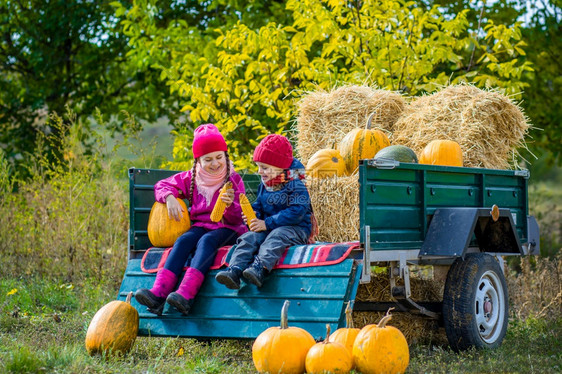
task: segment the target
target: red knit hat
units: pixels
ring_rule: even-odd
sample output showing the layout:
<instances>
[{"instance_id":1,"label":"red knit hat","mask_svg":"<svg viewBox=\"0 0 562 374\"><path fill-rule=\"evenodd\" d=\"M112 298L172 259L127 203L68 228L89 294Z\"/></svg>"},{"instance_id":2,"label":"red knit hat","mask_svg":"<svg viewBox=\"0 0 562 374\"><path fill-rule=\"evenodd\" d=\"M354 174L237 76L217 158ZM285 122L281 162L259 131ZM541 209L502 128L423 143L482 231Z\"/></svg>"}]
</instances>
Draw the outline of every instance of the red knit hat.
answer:
<instances>
[{"instance_id":1,"label":"red knit hat","mask_svg":"<svg viewBox=\"0 0 562 374\"><path fill-rule=\"evenodd\" d=\"M209 123L201 125L195 129L192 149L194 157L198 158L206 154L217 151L227 151L227 145L224 138L215 125Z\"/></svg>"},{"instance_id":2,"label":"red knit hat","mask_svg":"<svg viewBox=\"0 0 562 374\"><path fill-rule=\"evenodd\" d=\"M256 162L260 162L284 169L288 169L293 161L293 149L288 139L282 135L274 134L270 134L265 137L258 145L255 149L253 156L253 160Z\"/></svg>"}]
</instances>

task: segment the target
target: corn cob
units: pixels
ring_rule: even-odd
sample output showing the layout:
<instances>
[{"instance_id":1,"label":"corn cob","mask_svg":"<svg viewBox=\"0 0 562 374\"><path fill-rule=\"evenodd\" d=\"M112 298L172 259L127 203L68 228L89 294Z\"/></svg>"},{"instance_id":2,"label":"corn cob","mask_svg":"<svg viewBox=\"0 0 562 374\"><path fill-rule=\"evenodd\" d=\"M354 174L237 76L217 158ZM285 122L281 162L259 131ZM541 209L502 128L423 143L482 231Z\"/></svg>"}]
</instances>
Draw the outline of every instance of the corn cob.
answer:
<instances>
[{"instance_id":1,"label":"corn cob","mask_svg":"<svg viewBox=\"0 0 562 374\"><path fill-rule=\"evenodd\" d=\"M222 219L224 212L226 208L226 204L222 201L221 197L225 194L227 190L232 188L232 184L229 180L222 188L220 192L214 207L211 213L210 218L213 222L218 222Z\"/></svg>"},{"instance_id":2,"label":"corn cob","mask_svg":"<svg viewBox=\"0 0 562 374\"><path fill-rule=\"evenodd\" d=\"M249 226L252 220L256 218L257 218L255 213L248 199L245 194L240 194L239 196L240 204L242 211L246 218L246 221L248 225Z\"/></svg>"}]
</instances>

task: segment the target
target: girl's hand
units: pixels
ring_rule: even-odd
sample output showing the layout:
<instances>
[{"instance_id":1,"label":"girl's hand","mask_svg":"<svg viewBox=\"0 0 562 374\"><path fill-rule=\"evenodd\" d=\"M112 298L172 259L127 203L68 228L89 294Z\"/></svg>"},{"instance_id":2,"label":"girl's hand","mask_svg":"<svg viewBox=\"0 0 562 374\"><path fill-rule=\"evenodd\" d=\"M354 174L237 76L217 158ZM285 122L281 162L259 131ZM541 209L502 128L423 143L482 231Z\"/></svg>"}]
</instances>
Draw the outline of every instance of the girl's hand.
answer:
<instances>
[{"instance_id":1,"label":"girl's hand","mask_svg":"<svg viewBox=\"0 0 562 374\"><path fill-rule=\"evenodd\" d=\"M172 195L168 195L166 198L166 203L168 212L168 216L171 217L177 221L180 221L183 216L183 209L176 198Z\"/></svg>"},{"instance_id":2,"label":"girl's hand","mask_svg":"<svg viewBox=\"0 0 562 374\"><path fill-rule=\"evenodd\" d=\"M250 223L249 227L251 231L256 232L266 231L267 230L264 219L263 221L257 218L254 218Z\"/></svg>"},{"instance_id":3,"label":"girl's hand","mask_svg":"<svg viewBox=\"0 0 562 374\"><path fill-rule=\"evenodd\" d=\"M227 206L227 207L231 205L233 203L234 199L234 189L228 189L225 193L221 195L221 199Z\"/></svg>"}]
</instances>

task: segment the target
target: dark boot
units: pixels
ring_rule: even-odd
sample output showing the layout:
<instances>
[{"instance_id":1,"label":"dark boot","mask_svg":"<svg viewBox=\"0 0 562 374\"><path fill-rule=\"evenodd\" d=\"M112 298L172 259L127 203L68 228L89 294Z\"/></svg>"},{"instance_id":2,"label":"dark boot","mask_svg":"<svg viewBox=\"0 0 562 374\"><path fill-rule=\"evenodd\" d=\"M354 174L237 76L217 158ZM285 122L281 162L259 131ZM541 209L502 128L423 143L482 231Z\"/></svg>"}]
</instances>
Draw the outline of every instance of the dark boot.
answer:
<instances>
[{"instance_id":1,"label":"dark boot","mask_svg":"<svg viewBox=\"0 0 562 374\"><path fill-rule=\"evenodd\" d=\"M184 315L188 315L194 300L195 299L187 299L183 297L183 296L176 292L172 292L167 298L165 301L170 305L174 307L177 310Z\"/></svg>"},{"instance_id":2,"label":"dark boot","mask_svg":"<svg viewBox=\"0 0 562 374\"><path fill-rule=\"evenodd\" d=\"M197 269L189 267L186 271L182 281L176 292L173 292L167 297L166 302L177 309L181 313L184 315L188 315L193 302L193 300L200 288L204 280L204 274Z\"/></svg>"},{"instance_id":3,"label":"dark boot","mask_svg":"<svg viewBox=\"0 0 562 374\"><path fill-rule=\"evenodd\" d=\"M257 256L253 263L248 268L243 271L243 276L251 283L258 287L262 287L264 279L265 279L269 272L262 264L259 258Z\"/></svg>"},{"instance_id":4,"label":"dark boot","mask_svg":"<svg viewBox=\"0 0 562 374\"><path fill-rule=\"evenodd\" d=\"M218 273L215 277L216 280L230 289L240 289L240 278L242 274L242 270L236 266L231 266L225 270Z\"/></svg>"},{"instance_id":5,"label":"dark boot","mask_svg":"<svg viewBox=\"0 0 562 374\"><path fill-rule=\"evenodd\" d=\"M171 271L167 269L161 269L158 273L152 289L140 289L135 292L135 298L140 304L145 305L150 313L161 315L162 313L166 298L173 288L174 288L177 281L177 276Z\"/></svg>"}]
</instances>

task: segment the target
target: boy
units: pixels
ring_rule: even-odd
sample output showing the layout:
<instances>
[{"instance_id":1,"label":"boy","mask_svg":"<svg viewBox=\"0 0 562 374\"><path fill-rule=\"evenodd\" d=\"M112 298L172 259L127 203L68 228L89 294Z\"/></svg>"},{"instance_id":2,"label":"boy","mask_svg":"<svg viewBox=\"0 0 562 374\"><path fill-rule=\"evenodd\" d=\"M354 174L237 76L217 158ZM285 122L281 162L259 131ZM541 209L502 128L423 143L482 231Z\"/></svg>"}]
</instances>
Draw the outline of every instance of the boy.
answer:
<instances>
[{"instance_id":1,"label":"boy","mask_svg":"<svg viewBox=\"0 0 562 374\"><path fill-rule=\"evenodd\" d=\"M281 135L273 134L265 137L255 149L253 159L256 163L262 182L259 187L257 199L252 205L257 217L249 223L250 231L239 237L230 262L230 266L216 275L216 280L230 289L239 289L241 275L259 288L263 285L264 278L268 275L283 253L286 247L294 245L307 244L312 229L310 196L303 180L305 176L304 167L301 162L293 157L293 149L287 138Z\"/></svg>"}]
</instances>

